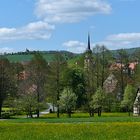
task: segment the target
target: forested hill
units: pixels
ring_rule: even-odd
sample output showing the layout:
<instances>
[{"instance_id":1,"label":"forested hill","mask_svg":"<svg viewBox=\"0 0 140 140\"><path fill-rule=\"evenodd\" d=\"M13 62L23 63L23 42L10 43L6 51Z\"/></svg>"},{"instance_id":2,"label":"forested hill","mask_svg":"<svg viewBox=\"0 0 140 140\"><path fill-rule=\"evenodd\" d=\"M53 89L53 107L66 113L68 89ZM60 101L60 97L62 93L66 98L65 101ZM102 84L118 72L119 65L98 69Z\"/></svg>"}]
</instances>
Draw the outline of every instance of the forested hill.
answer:
<instances>
[{"instance_id":1,"label":"forested hill","mask_svg":"<svg viewBox=\"0 0 140 140\"><path fill-rule=\"evenodd\" d=\"M135 54L133 53L137 53L140 52L140 47L136 47L138 48L134 48L124 49L129 56ZM110 52L112 52L115 57L116 55L117 54L119 50L113 50Z\"/></svg>"},{"instance_id":2,"label":"forested hill","mask_svg":"<svg viewBox=\"0 0 140 140\"><path fill-rule=\"evenodd\" d=\"M30 61L33 56L33 54L36 52L32 51L32 52L26 50L25 52L21 52L9 54L5 54L4 56L10 60L12 62L19 62L26 61ZM80 56L82 55L80 54L78 54L66 51L59 51L59 52L65 59L66 60L71 60L72 58L76 59ZM57 52L58 51L41 51L41 52L46 60L49 62L53 61ZM135 53L140 52L140 46L139 48L135 48L125 49L125 51L129 54L127 55L131 56ZM118 55L117 54L119 50L111 50L111 51L114 56L114 57Z\"/></svg>"},{"instance_id":3,"label":"forested hill","mask_svg":"<svg viewBox=\"0 0 140 140\"><path fill-rule=\"evenodd\" d=\"M21 52L9 54L5 54L4 56L10 60L12 62L17 62L30 61L32 59L33 55L35 52L29 52L25 51L27 52ZM42 52L43 57L49 62L53 61L55 58L56 53L58 53L57 51L40 51L41 54ZM69 60L74 57L78 55L67 51L59 51L59 52L64 58L65 60Z\"/></svg>"}]
</instances>

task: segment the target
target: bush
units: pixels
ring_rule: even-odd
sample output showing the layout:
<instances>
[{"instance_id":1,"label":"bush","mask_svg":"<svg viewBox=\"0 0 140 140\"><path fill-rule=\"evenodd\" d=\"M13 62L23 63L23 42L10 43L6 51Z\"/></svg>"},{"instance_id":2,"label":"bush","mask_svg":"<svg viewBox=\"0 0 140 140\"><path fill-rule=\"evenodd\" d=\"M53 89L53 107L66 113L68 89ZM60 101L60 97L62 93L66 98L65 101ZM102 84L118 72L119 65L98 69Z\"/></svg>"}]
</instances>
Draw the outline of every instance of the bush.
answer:
<instances>
[{"instance_id":1,"label":"bush","mask_svg":"<svg viewBox=\"0 0 140 140\"><path fill-rule=\"evenodd\" d=\"M9 112L5 112L7 113L2 113L2 119L10 119L10 116L14 115Z\"/></svg>"}]
</instances>

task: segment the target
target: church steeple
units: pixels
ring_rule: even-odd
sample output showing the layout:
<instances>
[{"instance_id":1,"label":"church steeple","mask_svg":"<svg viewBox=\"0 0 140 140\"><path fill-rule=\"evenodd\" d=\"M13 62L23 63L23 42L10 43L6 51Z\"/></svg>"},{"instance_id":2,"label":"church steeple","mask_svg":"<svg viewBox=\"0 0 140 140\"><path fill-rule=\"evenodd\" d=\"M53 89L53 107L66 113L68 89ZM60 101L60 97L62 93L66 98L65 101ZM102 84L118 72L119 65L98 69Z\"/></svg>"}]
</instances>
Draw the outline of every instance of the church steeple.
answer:
<instances>
[{"instance_id":1,"label":"church steeple","mask_svg":"<svg viewBox=\"0 0 140 140\"><path fill-rule=\"evenodd\" d=\"M92 53L90 41L90 35L88 32L88 40L87 44L88 42L87 47L85 54L85 61L84 59L85 65L84 63L85 67L84 65L85 69L89 69L89 68L92 64Z\"/></svg>"},{"instance_id":2,"label":"church steeple","mask_svg":"<svg viewBox=\"0 0 140 140\"><path fill-rule=\"evenodd\" d=\"M90 34L88 32L88 46L87 50L91 50L90 45Z\"/></svg>"},{"instance_id":3,"label":"church steeple","mask_svg":"<svg viewBox=\"0 0 140 140\"><path fill-rule=\"evenodd\" d=\"M91 53L92 53L91 49L90 38L90 34L88 32L88 44L86 52Z\"/></svg>"}]
</instances>

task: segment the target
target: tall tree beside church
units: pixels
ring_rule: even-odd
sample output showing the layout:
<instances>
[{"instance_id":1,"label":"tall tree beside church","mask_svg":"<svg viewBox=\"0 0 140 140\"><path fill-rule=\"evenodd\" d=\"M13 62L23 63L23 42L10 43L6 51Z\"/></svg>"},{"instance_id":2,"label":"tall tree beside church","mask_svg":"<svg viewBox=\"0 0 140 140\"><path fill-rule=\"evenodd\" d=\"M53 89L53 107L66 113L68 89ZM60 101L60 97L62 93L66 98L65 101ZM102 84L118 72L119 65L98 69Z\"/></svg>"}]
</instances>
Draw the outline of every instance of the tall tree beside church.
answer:
<instances>
[{"instance_id":1,"label":"tall tree beside church","mask_svg":"<svg viewBox=\"0 0 140 140\"><path fill-rule=\"evenodd\" d=\"M94 80L95 76L94 63L93 54L91 50L90 41L90 37L88 34L88 45L87 49L85 53L85 57L84 70L85 76L86 86L85 90L86 88L87 103L87 108L89 112L89 115L92 116L93 109L90 108L90 102L93 92L94 94L95 89L95 85Z\"/></svg>"},{"instance_id":2,"label":"tall tree beside church","mask_svg":"<svg viewBox=\"0 0 140 140\"><path fill-rule=\"evenodd\" d=\"M122 101L121 104L122 107L126 108L129 114L130 117L130 113L132 110L133 106L136 95L136 93L134 89L131 85L127 85L124 92L124 96Z\"/></svg>"},{"instance_id":3,"label":"tall tree beside church","mask_svg":"<svg viewBox=\"0 0 140 140\"><path fill-rule=\"evenodd\" d=\"M96 89L100 87L104 88L103 87L103 84L108 75L109 67L110 62L111 64L112 59L112 55L110 51L103 45L103 46L96 45L94 49L93 50L95 62L95 68L94 66L95 70L95 74L96 84Z\"/></svg>"},{"instance_id":4,"label":"tall tree beside church","mask_svg":"<svg viewBox=\"0 0 140 140\"><path fill-rule=\"evenodd\" d=\"M104 46L100 46L100 59L101 63L100 61L101 65L101 86L103 89L103 86L104 82L108 75L109 69L109 65L110 65L113 58L111 52L103 45Z\"/></svg>"},{"instance_id":5,"label":"tall tree beside church","mask_svg":"<svg viewBox=\"0 0 140 140\"><path fill-rule=\"evenodd\" d=\"M140 65L139 63L136 67L133 77L134 80L134 84L136 88L140 86Z\"/></svg>"},{"instance_id":6,"label":"tall tree beside church","mask_svg":"<svg viewBox=\"0 0 140 140\"><path fill-rule=\"evenodd\" d=\"M127 78L128 74L128 67L129 61L127 52L125 50L121 49L122 50L119 50L118 54L118 58L120 65L119 74L118 72L119 79L120 83L119 81L120 85L121 93L120 98L122 99L123 98L125 86L126 86L128 81L128 76Z\"/></svg>"},{"instance_id":7,"label":"tall tree beside church","mask_svg":"<svg viewBox=\"0 0 140 140\"><path fill-rule=\"evenodd\" d=\"M100 86L92 97L92 99L90 103L91 108L96 109L97 109L98 113L98 116L101 116L102 109L105 104L105 94L102 88Z\"/></svg>"},{"instance_id":8,"label":"tall tree beside church","mask_svg":"<svg viewBox=\"0 0 140 140\"><path fill-rule=\"evenodd\" d=\"M101 79L101 69L100 56L100 46L98 45L97 44L93 50L95 59L95 72L96 86L96 90L100 85L101 87L100 81L101 81L100 77Z\"/></svg>"},{"instance_id":9,"label":"tall tree beside church","mask_svg":"<svg viewBox=\"0 0 140 140\"><path fill-rule=\"evenodd\" d=\"M53 101L57 106L57 117L59 118L60 111L59 110L59 104L58 104L60 97L60 93L62 89L62 74L66 66L66 62L63 56L58 52L57 52L55 56L54 60L51 64L51 76L50 81L51 81L49 85L47 85L51 88L50 93L51 91L50 95L53 99Z\"/></svg>"},{"instance_id":10,"label":"tall tree beside church","mask_svg":"<svg viewBox=\"0 0 140 140\"><path fill-rule=\"evenodd\" d=\"M68 87L74 92L77 97L76 106L78 108L82 107L83 104L84 106L86 101L85 90L85 81L84 74L82 70L77 68L68 68L64 71L63 76L63 86L67 88Z\"/></svg>"},{"instance_id":11,"label":"tall tree beside church","mask_svg":"<svg viewBox=\"0 0 140 140\"><path fill-rule=\"evenodd\" d=\"M33 84L36 85L37 100L38 104L37 113L37 117L39 117L40 110L40 106L41 100L42 102L45 98L44 87L47 81L47 78L49 69L48 65L46 61L40 53L35 53L33 57L29 66L28 65L28 70L30 78Z\"/></svg>"},{"instance_id":12,"label":"tall tree beside church","mask_svg":"<svg viewBox=\"0 0 140 140\"><path fill-rule=\"evenodd\" d=\"M15 74L16 72L17 80L17 84L18 86L22 78L20 76L22 75L20 75L22 71L23 73L24 68L22 64L18 62L17 63L13 63Z\"/></svg>"},{"instance_id":13,"label":"tall tree beside church","mask_svg":"<svg viewBox=\"0 0 140 140\"><path fill-rule=\"evenodd\" d=\"M0 58L0 117L1 119L1 115L3 103L7 97L14 94L15 92L16 87L15 82L16 79L15 74L13 70L12 66L9 61L5 58L1 57L3 58Z\"/></svg>"}]
</instances>

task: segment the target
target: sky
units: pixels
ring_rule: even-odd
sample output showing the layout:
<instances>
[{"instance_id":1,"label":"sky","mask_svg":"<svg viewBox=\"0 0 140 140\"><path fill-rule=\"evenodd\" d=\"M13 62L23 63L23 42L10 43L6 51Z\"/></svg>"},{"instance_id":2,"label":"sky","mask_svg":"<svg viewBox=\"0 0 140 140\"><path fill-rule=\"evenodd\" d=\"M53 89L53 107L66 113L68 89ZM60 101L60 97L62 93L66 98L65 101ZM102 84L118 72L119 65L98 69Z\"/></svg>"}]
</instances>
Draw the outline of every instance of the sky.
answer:
<instances>
[{"instance_id":1,"label":"sky","mask_svg":"<svg viewBox=\"0 0 140 140\"><path fill-rule=\"evenodd\" d=\"M91 42L91 46L93 47L98 44L99 45L105 45L109 49L113 50L116 49L127 48L140 47L140 7L140 0L0 0L0 53L7 52L12 52L25 51L26 49L33 50L39 50L43 51L54 50L63 50L70 51L76 53L80 53L85 51L87 47L87 41L88 33L90 33Z\"/></svg>"}]
</instances>

